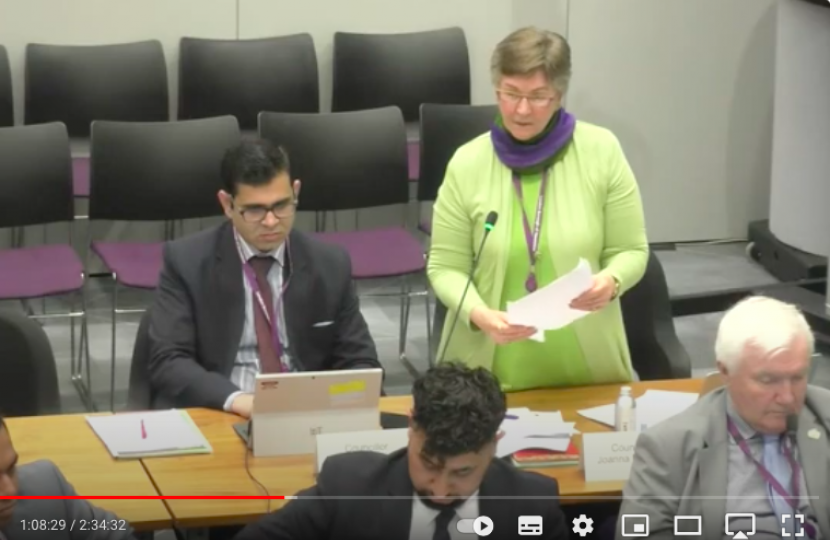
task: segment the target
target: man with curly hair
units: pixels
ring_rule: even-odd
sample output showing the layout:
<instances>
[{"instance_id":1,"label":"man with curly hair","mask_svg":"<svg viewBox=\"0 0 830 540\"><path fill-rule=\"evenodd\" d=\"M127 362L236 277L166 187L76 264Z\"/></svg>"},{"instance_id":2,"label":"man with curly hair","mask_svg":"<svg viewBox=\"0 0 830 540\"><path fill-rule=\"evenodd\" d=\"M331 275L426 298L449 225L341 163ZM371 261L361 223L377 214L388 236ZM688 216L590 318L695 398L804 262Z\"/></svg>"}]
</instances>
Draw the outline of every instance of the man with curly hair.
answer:
<instances>
[{"instance_id":1,"label":"man with curly hair","mask_svg":"<svg viewBox=\"0 0 830 540\"><path fill-rule=\"evenodd\" d=\"M472 537L471 521L480 516L488 516L494 525L488 538L516 538L519 515L543 516L543 539L556 540L568 538L564 517L558 502L559 491L556 480L534 473L519 470L495 456L499 430L506 411L506 400L495 377L488 370L449 363L432 368L415 382L413 389L413 407L410 414L408 446L389 455L371 452L353 452L332 456L326 460L314 486L301 492L285 507L248 526L237 536L235 540L342 540L359 538L363 540L458 540ZM468 520L459 528L459 520Z\"/></svg>"}]
</instances>

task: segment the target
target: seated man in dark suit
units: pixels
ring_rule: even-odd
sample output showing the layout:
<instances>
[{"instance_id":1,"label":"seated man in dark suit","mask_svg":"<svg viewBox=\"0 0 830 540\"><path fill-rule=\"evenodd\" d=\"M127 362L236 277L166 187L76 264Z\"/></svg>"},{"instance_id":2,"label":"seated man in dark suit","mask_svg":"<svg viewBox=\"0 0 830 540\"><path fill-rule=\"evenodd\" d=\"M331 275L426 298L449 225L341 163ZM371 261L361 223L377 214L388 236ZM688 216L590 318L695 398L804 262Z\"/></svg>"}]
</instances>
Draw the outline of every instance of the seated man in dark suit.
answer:
<instances>
[{"instance_id":1,"label":"seated man in dark suit","mask_svg":"<svg viewBox=\"0 0 830 540\"><path fill-rule=\"evenodd\" d=\"M126 521L109 512L93 506L83 499L50 500L46 499L6 499L7 497L30 496L78 496L73 488L55 465L48 461L38 461L18 466L18 456L13 446L9 432L1 416L0 418L0 539L11 540L40 540L55 539L78 540L133 540L133 530Z\"/></svg>"},{"instance_id":2,"label":"seated man in dark suit","mask_svg":"<svg viewBox=\"0 0 830 540\"><path fill-rule=\"evenodd\" d=\"M254 379L258 373L379 368L376 349L362 314L352 281L350 256L343 249L320 242L292 228L301 182L292 182L286 152L266 141L245 142L227 152L220 168L224 185L218 196L228 220L221 225L165 245L164 264L149 321L150 358L148 367L153 407L203 407L231 411L247 418L252 412Z\"/></svg>"},{"instance_id":3,"label":"seated man in dark suit","mask_svg":"<svg viewBox=\"0 0 830 540\"><path fill-rule=\"evenodd\" d=\"M517 537L518 516L543 516L543 538L560 540L568 537L563 515L558 503L558 485L556 480L534 473L521 471L495 456L499 428L506 412L506 400L495 377L482 367L474 369L448 362L432 368L414 384L408 448L386 455L370 452L354 452L332 456L325 461L315 486L301 492L283 508L249 525L237 536L235 540L448 540L475 536L459 533L459 520L467 520L460 525L463 533L473 533L472 521L481 515L492 519L493 530L488 539L511 539Z\"/></svg>"}]
</instances>

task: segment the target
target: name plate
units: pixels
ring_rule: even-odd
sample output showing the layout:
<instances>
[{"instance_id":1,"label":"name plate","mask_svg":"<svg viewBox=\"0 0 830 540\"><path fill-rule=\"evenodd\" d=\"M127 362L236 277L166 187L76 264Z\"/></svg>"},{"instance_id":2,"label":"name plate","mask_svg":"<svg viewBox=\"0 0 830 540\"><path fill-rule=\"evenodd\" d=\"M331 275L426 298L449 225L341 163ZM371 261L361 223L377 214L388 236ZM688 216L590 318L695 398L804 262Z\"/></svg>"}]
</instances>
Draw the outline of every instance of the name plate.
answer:
<instances>
[{"instance_id":1,"label":"name plate","mask_svg":"<svg viewBox=\"0 0 830 540\"><path fill-rule=\"evenodd\" d=\"M601 432L599 433L583 433L581 458L586 482L603 481L624 481L628 479L633 459L635 445L639 432Z\"/></svg>"},{"instance_id":2,"label":"name plate","mask_svg":"<svg viewBox=\"0 0 830 540\"><path fill-rule=\"evenodd\" d=\"M316 457L315 464L317 473L321 470L323 462L330 456L347 452L368 451L389 454L408 445L408 427L399 429L392 429L320 434L316 436Z\"/></svg>"}]
</instances>

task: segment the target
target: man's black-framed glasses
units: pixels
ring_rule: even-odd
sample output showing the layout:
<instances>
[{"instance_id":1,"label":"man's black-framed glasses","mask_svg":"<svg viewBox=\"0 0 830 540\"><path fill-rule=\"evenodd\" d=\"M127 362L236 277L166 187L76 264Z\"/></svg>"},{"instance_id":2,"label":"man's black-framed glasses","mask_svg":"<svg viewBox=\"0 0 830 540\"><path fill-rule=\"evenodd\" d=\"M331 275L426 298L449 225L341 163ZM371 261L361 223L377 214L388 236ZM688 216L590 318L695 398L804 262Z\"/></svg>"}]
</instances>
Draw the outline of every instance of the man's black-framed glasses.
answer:
<instances>
[{"instance_id":1,"label":"man's black-framed glasses","mask_svg":"<svg viewBox=\"0 0 830 540\"><path fill-rule=\"evenodd\" d=\"M291 199L280 201L270 206L257 205L243 206L235 206L245 222L252 223L258 223L263 222L270 211L277 219L284 219L289 218L295 215L297 203L296 199Z\"/></svg>"}]
</instances>

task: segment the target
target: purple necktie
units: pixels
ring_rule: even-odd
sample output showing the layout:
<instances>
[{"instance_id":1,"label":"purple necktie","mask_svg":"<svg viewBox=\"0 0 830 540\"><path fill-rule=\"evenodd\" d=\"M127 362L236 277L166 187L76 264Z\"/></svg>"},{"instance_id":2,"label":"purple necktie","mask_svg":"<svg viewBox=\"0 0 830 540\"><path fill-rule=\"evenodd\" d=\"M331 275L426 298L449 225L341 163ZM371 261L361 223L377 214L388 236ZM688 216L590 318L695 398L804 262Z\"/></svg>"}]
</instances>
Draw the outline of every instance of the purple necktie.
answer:
<instances>
[{"instance_id":1,"label":"purple necktie","mask_svg":"<svg viewBox=\"0 0 830 540\"><path fill-rule=\"evenodd\" d=\"M271 327L258 302L254 299L253 305L255 329L260 361L260 369L262 373L273 373L283 371L281 361L274 346L274 342L271 332ZM249 261L255 273L258 286L264 302L266 306L273 307L273 293L267 276L274 262L273 256L255 256Z\"/></svg>"}]
</instances>

